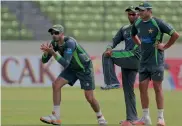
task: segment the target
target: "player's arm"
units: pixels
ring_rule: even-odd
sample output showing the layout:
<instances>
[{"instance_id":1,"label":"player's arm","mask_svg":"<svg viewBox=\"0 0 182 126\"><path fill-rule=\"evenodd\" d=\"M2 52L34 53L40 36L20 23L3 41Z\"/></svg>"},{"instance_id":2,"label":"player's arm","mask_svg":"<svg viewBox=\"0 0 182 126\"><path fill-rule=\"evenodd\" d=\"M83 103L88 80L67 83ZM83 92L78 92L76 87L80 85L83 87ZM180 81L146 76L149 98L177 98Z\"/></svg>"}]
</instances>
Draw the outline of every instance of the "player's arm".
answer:
<instances>
[{"instance_id":1,"label":"player's arm","mask_svg":"<svg viewBox=\"0 0 182 126\"><path fill-rule=\"evenodd\" d=\"M131 30L131 36L134 42L138 45L142 44L141 43L141 42L138 36L137 35L138 32L134 24L133 23Z\"/></svg>"},{"instance_id":2,"label":"player's arm","mask_svg":"<svg viewBox=\"0 0 182 126\"><path fill-rule=\"evenodd\" d=\"M123 33L123 29L122 31L123 27L122 26L113 38L112 41L107 47L107 49L112 49L116 47L120 42L124 40Z\"/></svg>"},{"instance_id":3,"label":"player's arm","mask_svg":"<svg viewBox=\"0 0 182 126\"><path fill-rule=\"evenodd\" d=\"M163 48L164 50L172 46L179 37L179 33L176 32L176 31L172 26L165 22L161 20L159 24L160 29L162 33L165 33L171 36L167 43L165 44Z\"/></svg>"},{"instance_id":4,"label":"player's arm","mask_svg":"<svg viewBox=\"0 0 182 126\"><path fill-rule=\"evenodd\" d=\"M65 69L68 65L69 66L70 63L73 55L73 53L76 48L76 43L73 41L69 41L67 42L66 43L66 50L64 52L64 56L63 57L58 54L57 55L54 51L52 54L59 64L60 63Z\"/></svg>"}]
</instances>

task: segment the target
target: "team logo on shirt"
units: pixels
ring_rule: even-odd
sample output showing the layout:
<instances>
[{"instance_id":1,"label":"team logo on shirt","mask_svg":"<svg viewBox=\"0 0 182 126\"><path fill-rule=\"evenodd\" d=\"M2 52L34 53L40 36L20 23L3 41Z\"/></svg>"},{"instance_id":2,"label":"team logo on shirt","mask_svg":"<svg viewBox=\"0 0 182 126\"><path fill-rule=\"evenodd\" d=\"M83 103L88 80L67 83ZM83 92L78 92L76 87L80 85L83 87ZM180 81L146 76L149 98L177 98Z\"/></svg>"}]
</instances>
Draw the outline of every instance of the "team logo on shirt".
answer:
<instances>
[{"instance_id":1,"label":"team logo on shirt","mask_svg":"<svg viewBox=\"0 0 182 126\"><path fill-rule=\"evenodd\" d=\"M71 54L73 53L71 52L73 52L71 48L67 48L66 53Z\"/></svg>"},{"instance_id":2,"label":"team logo on shirt","mask_svg":"<svg viewBox=\"0 0 182 126\"><path fill-rule=\"evenodd\" d=\"M151 34L153 33L153 29L150 28L148 31L150 35Z\"/></svg>"}]
</instances>

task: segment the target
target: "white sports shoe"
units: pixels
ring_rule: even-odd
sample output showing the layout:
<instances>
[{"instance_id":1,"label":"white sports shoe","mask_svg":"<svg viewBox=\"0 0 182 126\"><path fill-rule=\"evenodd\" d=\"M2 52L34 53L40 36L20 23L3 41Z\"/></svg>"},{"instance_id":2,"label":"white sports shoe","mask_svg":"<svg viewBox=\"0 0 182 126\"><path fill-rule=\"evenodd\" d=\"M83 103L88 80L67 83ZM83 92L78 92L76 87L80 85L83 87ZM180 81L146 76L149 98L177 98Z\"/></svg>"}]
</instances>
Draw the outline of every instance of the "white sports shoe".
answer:
<instances>
[{"instance_id":1,"label":"white sports shoe","mask_svg":"<svg viewBox=\"0 0 182 126\"><path fill-rule=\"evenodd\" d=\"M151 119L150 116L145 116L147 117L142 117L142 118L138 120L133 122L132 124L135 125L143 125L148 126L152 125Z\"/></svg>"},{"instance_id":2,"label":"white sports shoe","mask_svg":"<svg viewBox=\"0 0 182 126\"><path fill-rule=\"evenodd\" d=\"M52 112L52 114L47 116L44 116L40 118L41 121L48 124L59 125L61 124L61 120L56 117L55 112Z\"/></svg>"},{"instance_id":3,"label":"white sports shoe","mask_svg":"<svg viewBox=\"0 0 182 126\"><path fill-rule=\"evenodd\" d=\"M105 120L104 116L100 116L102 117L97 118L98 122L98 124L103 126L104 124L104 126L107 125L107 121Z\"/></svg>"},{"instance_id":4,"label":"white sports shoe","mask_svg":"<svg viewBox=\"0 0 182 126\"><path fill-rule=\"evenodd\" d=\"M160 118L159 116L157 123L157 126L165 126L165 123L164 118Z\"/></svg>"}]
</instances>

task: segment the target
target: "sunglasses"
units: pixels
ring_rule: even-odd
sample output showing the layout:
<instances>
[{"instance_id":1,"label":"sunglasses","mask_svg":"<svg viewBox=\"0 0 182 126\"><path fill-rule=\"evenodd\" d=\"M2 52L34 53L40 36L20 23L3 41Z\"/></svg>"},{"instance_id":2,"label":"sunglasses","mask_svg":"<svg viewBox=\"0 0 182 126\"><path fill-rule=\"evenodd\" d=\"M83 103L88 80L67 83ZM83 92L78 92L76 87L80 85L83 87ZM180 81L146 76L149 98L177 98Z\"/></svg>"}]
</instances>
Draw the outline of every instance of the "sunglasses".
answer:
<instances>
[{"instance_id":1,"label":"sunglasses","mask_svg":"<svg viewBox=\"0 0 182 126\"><path fill-rule=\"evenodd\" d=\"M130 16L136 16L136 14L127 14Z\"/></svg>"},{"instance_id":2,"label":"sunglasses","mask_svg":"<svg viewBox=\"0 0 182 126\"><path fill-rule=\"evenodd\" d=\"M51 32L51 35L57 35L61 34L57 31L53 31L55 32Z\"/></svg>"},{"instance_id":3,"label":"sunglasses","mask_svg":"<svg viewBox=\"0 0 182 126\"><path fill-rule=\"evenodd\" d=\"M140 10L137 11L142 12L146 11L144 10L138 9Z\"/></svg>"}]
</instances>

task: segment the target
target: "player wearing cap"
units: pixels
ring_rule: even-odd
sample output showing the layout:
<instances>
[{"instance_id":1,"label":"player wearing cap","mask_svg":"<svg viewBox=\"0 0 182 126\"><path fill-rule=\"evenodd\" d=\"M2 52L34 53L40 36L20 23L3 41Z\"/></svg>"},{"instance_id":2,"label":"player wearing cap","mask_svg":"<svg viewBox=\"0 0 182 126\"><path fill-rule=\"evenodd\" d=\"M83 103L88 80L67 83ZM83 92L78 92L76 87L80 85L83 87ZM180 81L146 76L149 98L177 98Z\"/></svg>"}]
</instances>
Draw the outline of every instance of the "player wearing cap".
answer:
<instances>
[{"instance_id":1,"label":"player wearing cap","mask_svg":"<svg viewBox=\"0 0 182 126\"><path fill-rule=\"evenodd\" d=\"M125 99L126 109L126 121L121 121L122 125L126 125L127 123L131 123L136 120L137 120L137 116L136 103L134 89L134 84L139 65L140 57L140 50L138 46L136 46L132 39L130 34L132 25L134 22L138 17L138 16L134 7L130 6L125 10L127 13L130 24L123 26L122 26L113 39L113 41L108 45L106 50L103 55L102 59L103 65L104 81L106 85L101 87L102 90L106 90L110 89L119 88L120 86L119 82L116 75L114 68L114 64L115 64L121 67L122 73L122 81ZM113 50L118 44L123 41L125 42L125 49L123 50Z\"/></svg>"},{"instance_id":2,"label":"player wearing cap","mask_svg":"<svg viewBox=\"0 0 182 126\"><path fill-rule=\"evenodd\" d=\"M40 120L45 123L57 125L61 124L60 115L61 90L64 85L68 84L72 87L76 81L79 80L81 85L81 89L85 90L84 91L85 97L91 106L94 111L95 111L97 118L99 124L105 124L107 123L102 113L98 102L95 98L94 93L95 86L93 69L92 62L89 56L85 50L80 46L74 38L70 37L64 36L64 30L63 26L59 25L54 25L53 27L48 30L48 31L52 36L53 39L50 44L48 43L42 44L40 49L44 52L42 56L42 62L44 63L48 62L51 57L54 57L57 62L65 68L63 70L57 78L52 84L53 94L53 110L51 115L41 117ZM73 95L74 98L74 94L69 94Z\"/></svg>"},{"instance_id":3,"label":"player wearing cap","mask_svg":"<svg viewBox=\"0 0 182 126\"><path fill-rule=\"evenodd\" d=\"M138 7L134 8L139 11L140 18L135 22L133 26L131 31L132 37L136 44L141 45L141 53L142 57L140 62L139 77L140 84L139 85L141 101L142 106L143 110L143 117L139 120L133 123L136 125L151 125L151 121L149 113L149 104L148 89L149 81L152 79L155 92L158 111L157 122L157 126L164 126L165 124L163 113L164 105L163 95L162 88L162 83L164 75L164 50L168 49L174 42L178 39L179 35L172 26L168 24L162 20L154 17L152 15L152 5L147 2L141 2ZM168 42L164 44L165 43L162 43L163 34L165 33L171 36Z\"/></svg>"}]
</instances>

